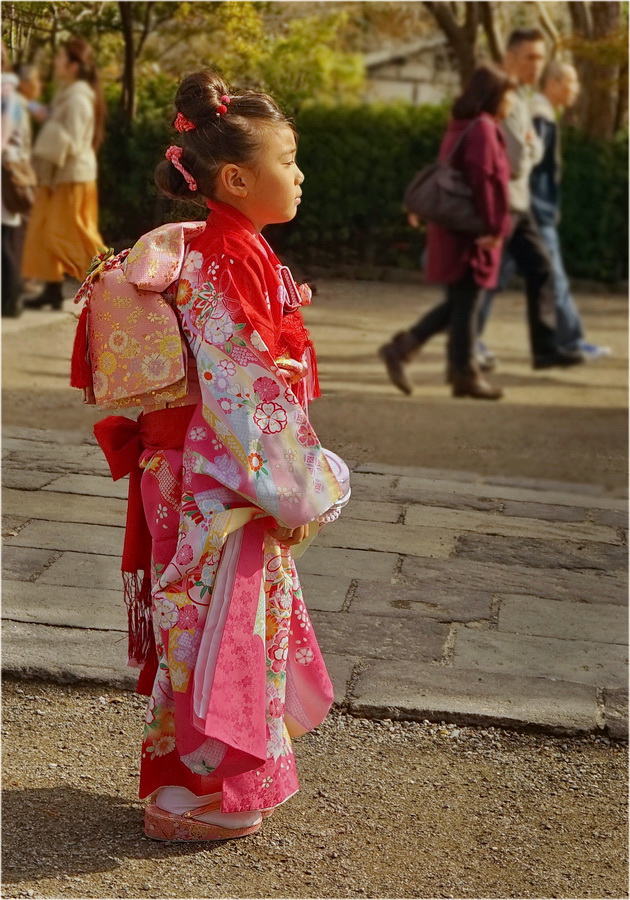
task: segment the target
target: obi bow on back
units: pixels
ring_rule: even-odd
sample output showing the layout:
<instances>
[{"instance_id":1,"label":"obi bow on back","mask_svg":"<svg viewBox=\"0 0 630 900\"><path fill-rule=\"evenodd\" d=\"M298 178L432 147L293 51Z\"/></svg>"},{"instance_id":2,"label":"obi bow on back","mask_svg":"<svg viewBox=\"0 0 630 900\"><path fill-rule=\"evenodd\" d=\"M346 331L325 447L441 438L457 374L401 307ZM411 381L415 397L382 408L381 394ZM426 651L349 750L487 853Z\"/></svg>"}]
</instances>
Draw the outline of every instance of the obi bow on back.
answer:
<instances>
[{"instance_id":1,"label":"obi bow on back","mask_svg":"<svg viewBox=\"0 0 630 900\"><path fill-rule=\"evenodd\" d=\"M90 272L76 296L75 302L85 301L77 329L72 361L71 385L83 389L85 402L107 408L137 407L172 402L187 394L187 353L176 313L173 308L171 293L179 280L187 243L205 228L205 222L166 224L145 235L129 250L116 255L105 253L94 260Z\"/></svg>"}]
</instances>

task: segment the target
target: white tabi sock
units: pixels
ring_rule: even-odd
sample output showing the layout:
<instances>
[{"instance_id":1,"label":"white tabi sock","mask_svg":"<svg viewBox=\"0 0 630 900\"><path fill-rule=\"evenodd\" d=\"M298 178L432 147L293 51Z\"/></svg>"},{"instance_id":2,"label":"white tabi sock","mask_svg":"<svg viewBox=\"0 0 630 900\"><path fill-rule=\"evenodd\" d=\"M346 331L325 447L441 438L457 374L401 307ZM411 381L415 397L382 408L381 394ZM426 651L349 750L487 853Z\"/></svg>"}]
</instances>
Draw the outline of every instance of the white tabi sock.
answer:
<instances>
[{"instance_id":1,"label":"white tabi sock","mask_svg":"<svg viewBox=\"0 0 630 900\"><path fill-rule=\"evenodd\" d=\"M208 795L198 796L187 789L179 786L169 786L159 789L155 802L159 808L179 816L190 810L213 802L221 797L221 792ZM199 821L225 828L239 829L254 826L262 819L260 811L249 811L233 813L223 813L218 810L195 816L195 821Z\"/></svg>"}]
</instances>

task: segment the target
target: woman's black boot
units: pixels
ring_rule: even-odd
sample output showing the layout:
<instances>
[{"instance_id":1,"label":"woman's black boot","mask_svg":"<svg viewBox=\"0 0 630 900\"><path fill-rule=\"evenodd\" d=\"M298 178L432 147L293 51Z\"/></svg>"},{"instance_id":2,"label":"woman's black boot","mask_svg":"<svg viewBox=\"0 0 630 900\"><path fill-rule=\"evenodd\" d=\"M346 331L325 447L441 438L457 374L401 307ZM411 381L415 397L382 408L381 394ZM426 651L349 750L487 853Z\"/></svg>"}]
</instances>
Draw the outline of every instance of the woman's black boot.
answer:
<instances>
[{"instance_id":1,"label":"woman's black boot","mask_svg":"<svg viewBox=\"0 0 630 900\"><path fill-rule=\"evenodd\" d=\"M26 298L22 304L27 308L41 309L45 306L50 305L53 310L62 310L64 298L63 295L63 282L47 282L42 292L38 295Z\"/></svg>"},{"instance_id":2,"label":"woman's black boot","mask_svg":"<svg viewBox=\"0 0 630 900\"><path fill-rule=\"evenodd\" d=\"M420 341L410 332L400 332L393 337L391 341L380 348L378 354L385 365L390 379L394 385L405 394L410 395L413 391L413 385L405 368L405 364L407 364L420 347Z\"/></svg>"}]
</instances>

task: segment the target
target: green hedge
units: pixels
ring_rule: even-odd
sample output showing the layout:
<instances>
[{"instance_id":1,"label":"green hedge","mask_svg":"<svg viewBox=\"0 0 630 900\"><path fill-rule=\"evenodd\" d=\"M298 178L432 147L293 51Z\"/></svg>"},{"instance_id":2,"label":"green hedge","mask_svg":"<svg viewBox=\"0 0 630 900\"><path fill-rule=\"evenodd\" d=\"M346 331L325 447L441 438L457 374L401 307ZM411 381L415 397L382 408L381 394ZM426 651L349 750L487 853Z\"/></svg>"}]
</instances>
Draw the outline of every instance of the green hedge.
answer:
<instances>
[{"instance_id":1,"label":"green hedge","mask_svg":"<svg viewBox=\"0 0 630 900\"><path fill-rule=\"evenodd\" d=\"M342 263L418 268L424 241L423 234L408 227L401 212L401 196L413 172L435 158L448 116L445 106L381 105L339 106L313 105L302 109L296 120L300 135L298 161L306 176L303 202L295 222L272 230L274 244L308 264L333 265ZM565 139L562 236L566 262L570 275L612 283L628 277L628 256L627 192L628 188L628 133L619 136L614 142L593 141L576 132L567 132ZM173 86L165 80L145 85L137 120L130 134L116 109L113 97L107 137L101 156L101 222L105 238L112 244L125 243L168 218L199 218L200 210L190 205L173 210L172 204L156 196L152 172L172 137L168 124L169 104Z\"/></svg>"},{"instance_id":2,"label":"green hedge","mask_svg":"<svg viewBox=\"0 0 630 900\"><path fill-rule=\"evenodd\" d=\"M170 204L158 196L153 181L154 169L173 136L169 125L170 103L175 91L175 85L165 79L157 79L145 84L138 98L139 113L130 130L120 110L118 91L114 88L108 97L108 114L105 140L99 155L100 224L105 240L110 244L128 243L168 218Z\"/></svg>"},{"instance_id":3,"label":"green hedge","mask_svg":"<svg viewBox=\"0 0 630 900\"><path fill-rule=\"evenodd\" d=\"M614 141L592 141L576 130L564 133L564 166L562 188L562 217L560 229L565 260L570 274L577 277L607 282L616 282L628 279L628 131L618 134Z\"/></svg>"}]
</instances>

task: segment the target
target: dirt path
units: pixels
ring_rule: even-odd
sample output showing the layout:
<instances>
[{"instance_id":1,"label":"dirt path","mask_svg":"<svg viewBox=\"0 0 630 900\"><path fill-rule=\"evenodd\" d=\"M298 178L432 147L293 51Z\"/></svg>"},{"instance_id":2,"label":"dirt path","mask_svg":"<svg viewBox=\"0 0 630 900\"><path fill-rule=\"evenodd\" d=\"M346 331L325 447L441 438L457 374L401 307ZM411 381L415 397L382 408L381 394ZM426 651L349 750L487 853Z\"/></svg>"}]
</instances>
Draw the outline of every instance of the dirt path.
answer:
<instances>
[{"instance_id":1,"label":"dirt path","mask_svg":"<svg viewBox=\"0 0 630 900\"><path fill-rule=\"evenodd\" d=\"M137 760L144 698L97 688L66 688L30 682L6 684L3 697L4 798L3 807L3 872L5 897L192 898L231 897L309 898L364 897L583 897L626 897L626 750L603 739L570 740L414 723L371 722L333 713L319 730L296 741L302 789L251 838L209 847L159 844L143 837L137 790Z\"/></svg>"},{"instance_id":2,"label":"dirt path","mask_svg":"<svg viewBox=\"0 0 630 900\"><path fill-rule=\"evenodd\" d=\"M507 396L500 404L451 399L444 381L443 338L428 346L412 369L417 388L413 398L402 397L388 382L374 351L390 333L408 325L438 298L437 291L417 286L364 282L322 281L308 320L318 349L324 397L311 407L315 427L325 444L349 459L458 470L497 475L595 483L617 488L627 481L627 300L618 296L580 296L579 301L590 339L613 347L613 358L567 371L533 372L529 364L522 297L512 293L498 299L487 337L502 359L495 380L507 389ZM88 431L102 413L82 406L78 392L69 389L67 378L75 321L67 314L27 312L21 320L3 322L3 417L6 424Z\"/></svg>"}]
</instances>

